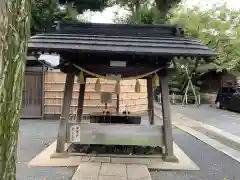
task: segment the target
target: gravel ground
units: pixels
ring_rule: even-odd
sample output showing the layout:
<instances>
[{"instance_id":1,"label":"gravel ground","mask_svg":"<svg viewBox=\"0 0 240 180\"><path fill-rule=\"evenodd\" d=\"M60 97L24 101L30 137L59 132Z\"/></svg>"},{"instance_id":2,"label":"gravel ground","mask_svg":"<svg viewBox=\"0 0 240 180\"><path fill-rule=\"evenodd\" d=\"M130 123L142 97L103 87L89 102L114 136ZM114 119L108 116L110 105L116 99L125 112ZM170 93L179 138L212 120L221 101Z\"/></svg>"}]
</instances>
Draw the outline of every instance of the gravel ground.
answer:
<instances>
[{"instance_id":1,"label":"gravel ground","mask_svg":"<svg viewBox=\"0 0 240 180\"><path fill-rule=\"evenodd\" d=\"M45 176L47 180L70 180L73 173L73 169L67 168L40 168L36 167L32 168L28 168L28 162L38 154L55 140L57 135L58 121L25 120L21 120L20 125L18 152L17 175L17 180L43 180Z\"/></svg>"},{"instance_id":2,"label":"gravel ground","mask_svg":"<svg viewBox=\"0 0 240 180\"><path fill-rule=\"evenodd\" d=\"M175 141L193 161L200 167L201 171L173 171L151 172L153 180L240 180L240 172L239 174L240 167L240 163L230 158L224 154L216 150L202 142L189 135L178 129L174 128L173 132Z\"/></svg>"},{"instance_id":3,"label":"gravel ground","mask_svg":"<svg viewBox=\"0 0 240 180\"><path fill-rule=\"evenodd\" d=\"M195 172L187 171L173 171L151 172L153 180L223 180L226 176L226 180L240 180L240 174L239 172L240 168L240 164L230 158L222 153L214 149L200 141L185 133L175 128L173 131L175 141L185 152L201 169L201 171L193 171ZM53 121L27 120L22 120L20 123L20 131L18 151L17 176L17 180L43 180L44 176L48 180L70 180L73 173L73 168L28 168L27 163L45 148L52 142L56 139L58 123L57 121Z\"/></svg>"},{"instance_id":4,"label":"gravel ground","mask_svg":"<svg viewBox=\"0 0 240 180\"><path fill-rule=\"evenodd\" d=\"M231 112L227 110L225 110L217 109L208 105L202 105L198 108L190 105L183 107L179 105L176 105L172 106L172 112L177 112L182 114L192 119L200 121L207 124L212 125L216 127L224 130L235 135L240 136L240 113Z\"/></svg>"}]
</instances>

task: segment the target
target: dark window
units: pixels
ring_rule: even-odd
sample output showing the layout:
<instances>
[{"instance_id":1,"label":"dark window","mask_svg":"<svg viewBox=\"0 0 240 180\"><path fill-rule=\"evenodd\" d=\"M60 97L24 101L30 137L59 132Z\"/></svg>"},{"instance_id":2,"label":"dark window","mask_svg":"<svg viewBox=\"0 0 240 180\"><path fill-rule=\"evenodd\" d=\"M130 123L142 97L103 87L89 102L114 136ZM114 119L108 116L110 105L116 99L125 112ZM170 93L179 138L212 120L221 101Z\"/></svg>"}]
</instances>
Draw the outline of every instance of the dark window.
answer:
<instances>
[{"instance_id":1,"label":"dark window","mask_svg":"<svg viewBox=\"0 0 240 180\"><path fill-rule=\"evenodd\" d=\"M237 87L236 90L237 93L240 93L240 87Z\"/></svg>"},{"instance_id":2,"label":"dark window","mask_svg":"<svg viewBox=\"0 0 240 180\"><path fill-rule=\"evenodd\" d=\"M230 88L230 93L234 94L236 91L236 89L234 88Z\"/></svg>"},{"instance_id":3,"label":"dark window","mask_svg":"<svg viewBox=\"0 0 240 180\"><path fill-rule=\"evenodd\" d=\"M221 93L228 93L228 88L225 87L221 89Z\"/></svg>"}]
</instances>

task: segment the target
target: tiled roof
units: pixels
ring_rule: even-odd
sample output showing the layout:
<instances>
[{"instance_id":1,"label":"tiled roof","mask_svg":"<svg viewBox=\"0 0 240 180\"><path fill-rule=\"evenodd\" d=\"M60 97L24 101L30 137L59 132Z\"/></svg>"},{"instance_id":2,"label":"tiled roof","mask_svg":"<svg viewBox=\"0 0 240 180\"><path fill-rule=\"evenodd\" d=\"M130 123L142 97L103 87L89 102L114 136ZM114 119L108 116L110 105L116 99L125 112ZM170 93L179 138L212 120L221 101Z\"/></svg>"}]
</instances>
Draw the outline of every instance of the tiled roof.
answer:
<instances>
[{"instance_id":1,"label":"tiled roof","mask_svg":"<svg viewBox=\"0 0 240 180\"><path fill-rule=\"evenodd\" d=\"M183 30L173 25L130 25L108 24L101 24L79 23L77 24L58 24L56 30L43 34L36 35L30 38L28 45L29 51L46 51L61 52L65 51L94 52L99 52L104 53L115 52L120 54L149 55L172 56L186 56L209 57L214 55L214 52L206 46L195 40L190 39L183 36Z\"/></svg>"}]
</instances>

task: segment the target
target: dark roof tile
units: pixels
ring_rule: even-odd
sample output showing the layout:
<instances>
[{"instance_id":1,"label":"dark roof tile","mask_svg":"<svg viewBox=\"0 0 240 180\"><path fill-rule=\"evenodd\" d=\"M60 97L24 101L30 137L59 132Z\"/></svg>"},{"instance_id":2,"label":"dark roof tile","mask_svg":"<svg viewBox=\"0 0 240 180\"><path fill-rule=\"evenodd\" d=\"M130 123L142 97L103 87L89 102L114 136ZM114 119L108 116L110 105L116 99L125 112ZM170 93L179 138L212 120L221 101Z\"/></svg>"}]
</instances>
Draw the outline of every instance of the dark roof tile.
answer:
<instances>
[{"instance_id":1,"label":"dark roof tile","mask_svg":"<svg viewBox=\"0 0 240 180\"><path fill-rule=\"evenodd\" d=\"M139 54L152 55L150 54L165 56L194 56L209 57L215 55L212 50L195 40L192 40L184 37L181 29L173 25L140 25L98 24L85 23L75 24L71 24L60 24L60 29L44 34L37 35L30 38L28 46L29 50L43 50L59 52L60 51L76 51L99 52L115 52L125 54Z\"/></svg>"}]
</instances>

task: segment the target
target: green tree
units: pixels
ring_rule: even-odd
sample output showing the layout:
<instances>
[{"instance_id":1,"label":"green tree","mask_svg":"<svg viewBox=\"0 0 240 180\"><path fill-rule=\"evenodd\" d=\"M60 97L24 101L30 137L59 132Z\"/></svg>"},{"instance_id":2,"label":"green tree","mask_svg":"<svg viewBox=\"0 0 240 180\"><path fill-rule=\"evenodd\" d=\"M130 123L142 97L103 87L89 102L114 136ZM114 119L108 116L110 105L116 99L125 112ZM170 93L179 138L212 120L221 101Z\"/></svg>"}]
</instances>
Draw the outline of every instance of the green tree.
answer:
<instances>
[{"instance_id":1,"label":"green tree","mask_svg":"<svg viewBox=\"0 0 240 180\"><path fill-rule=\"evenodd\" d=\"M0 87L0 153L0 180L16 180L16 169L17 147L18 134L20 114L21 110L22 94L24 81L24 77L26 57L27 46L28 38L30 34L30 19L31 9L32 5L30 0L5 0L1 2L1 29L0 34L1 38L0 42L1 46L0 52L1 56Z\"/></svg>"},{"instance_id":2,"label":"green tree","mask_svg":"<svg viewBox=\"0 0 240 180\"><path fill-rule=\"evenodd\" d=\"M240 14L240 10L233 10L226 7L226 5L222 5L220 6L215 6L209 10L201 11L197 6L193 9L188 9L181 7L173 12L173 16L170 21L170 22L174 24L178 24L183 27L187 36L198 39L204 44L210 47L215 50L218 55L212 62L205 62L211 67L215 67L219 71L225 70L232 71L239 71L240 61L240 20L239 18Z\"/></svg>"},{"instance_id":3,"label":"green tree","mask_svg":"<svg viewBox=\"0 0 240 180\"><path fill-rule=\"evenodd\" d=\"M60 5L59 5L57 0L37 0L31 10L31 18L32 16L31 23L31 34L33 35L37 33L41 33L46 31L53 23L55 21L75 21L74 16L73 18L69 11L60 8Z\"/></svg>"},{"instance_id":4,"label":"green tree","mask_svg":"<svg viewBox=\"0 0 240 180\"><path fill-rule=\"evenodd\" d=\"M150 3L149 0L110 0L109 3L111 5L120 5L118 6L123 7L130 11L130 12L135 13L137 12L142 5L145 5Z\"/></svg>"},{"instance_id":5,"label":"green tree","mask_svg":"<svg viewBox=\"0 0 240 180\"><path fill-rule=\"evenodd\" d=\"M112 3L117 4L123 7L127 7L127 8L130 12L130 14L126 17L124 19L120 17L115 18L115 22L120 22L138 24L158 24L167 23L167 22L170 17L170 13L169 15L170 10L181 2L181 0L167 0L169 1L163 0L158 0L152 1L148 0L142 1L144 0L112 0Z\"/></svg>"},{"instance_id":6,"label":"green tree","mask_svg":"<svg viewBox=\"0 0 240 180\"><path fill-rule=\"evenodd\" d=\"M65 1L67 0L59 0L59 3L66 6L68 8L66 9L71 9L71 11L77 10L76 11L80 14L87 10L96 11L101 11L108 6L108 0L71 0Z\"/></svg>"},{"instance_id":7,"label":"green tree","mask_svg":"<svg viewBox=\"0 0 240 180\"><path fill-rule=\"evenodd\" d=\"M158 18L159 20L158 21L163 23L167 22L170 17L169 14L170 10L180 3L182 1L180 0L155 0L156 7L159 11Z\"/></svg>"},{"instance_id":8,"label":"green tree","mask_svg":"<svg viewBox=\"0 0 240 180\"><path fill-rule=\"evenodd\" d=\"M183 89L185 89L184 82L187 82L186 76L184 76L184 73L180 67L184 63L188 68L193 80L197 77L203 72L205 72L209 69L215 69L218 71L239 72L240 68L240 24L239 26L240 21L239 17L240 15L240 11L237 11L227 8L226 5L216 5L209 9L204 11L197 7L190 9L185 8L181 6L172 12L172 16L169 23L180 25L178 26L184 27L185 35L191 38L197 39L214 50L217 54L216 58L210 60L196 61L198 62L183 60L185 61L176 61L177 72L175 78L173 77L173 81L178 82L183 85Z\"/></svg>"},{"instance_id":9,"label":"green tree","mask_svg":"<svg viewBox=\"0 0 240 180\"><path fill-rule=\"evenodd\" d=\"M77 16L87 10L96 11L100 11L104 9L107 5L108 0L74 0L70 1L60 0L39 0L35 1L35 6L33 6L31 12L32 16L31 27L31 34L33 35L37 33L41 33L47 30L47 28L51 27L54 21L78 21Z\"/></svg>"},{"instance_id":10,"label":"green tree","mask_svg":"<svg viewBox=\"0 0 240 180\"><path fill-rule=\"evenodd\" d=\"M0 175L0 180L15 180L16 178L17 139L18 141L19 121L21 112L22 92L23 88L26 59L27 45L28 39L32 30L32 34L45 30L51 24L54 19L64 18L68 21L69 17L64 16L67 14L73 15L68 8L66 12L62 14L58 12L57 3L53 0L40 0L33 3L32 0L0 0L0 20L1 24L0 29L0 101ZM76 1L77 11L82 12L87 9L94 10L102 10L105 6L105 1L98 1L98 3L94 0L89 0L85 1ZM30 24L32 19L32 27Z\"/></svg>"},{"instance_id":11,"label":"green tree","mask_svg":"<svg viewBox=\"0 0 240 180\"><path fill-rule=\"evenodd\" d=\"M182 82L179 85L179 89L184 89L184 85L187 80L183 70L179 67L183 64L189 68L189 72L193 78L199 74L195 73L198 66L206 64L206 68L209 67L213 67L220 71L224 70L233 71L240 71L240 36L240 11L229 9L224 5L217 5L210 9L203 11L198 7L191 9L184 7L184 5L181 5L176 8L170 8L174 6L181 1L173 1L169 6L167 14L163 4L162 9L158 6L150 5L144 5L140 6L137 12L138 16L134 13L130 13L127 17L123 18L117 18L116 21L120 22L142 24L158 24L163 22L163 14L165 14L164 23L177 24L184 29L185 35L192 38L200 40L204 44L215 50L218 55L215 59L206 61L185 60L180 60L176 61L175 65L177 68L177 74L175 77L178 79L172 79L173 81Z\"/></svg>"},{"instance_id":12,"label":"green tree","mask_svg":"<svg viewBox=\"0 0 240 180\"><path fill-rule=\"evenodd\" d=\"M156 24L157 16L159 14L158 11L155 6L148 7L148 5L142 5L141 8L140 6L136 12L131 12L124 17L118 16L118 14L116 13L114 21L116 23L136 24Z\"/></svg>"}]
</instances>

